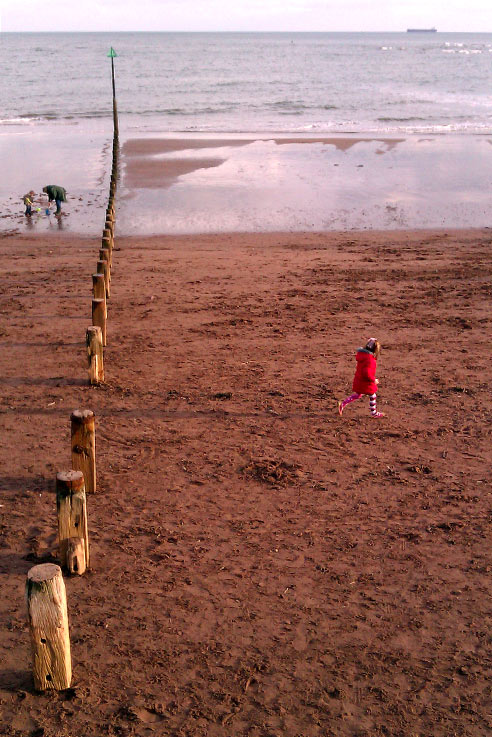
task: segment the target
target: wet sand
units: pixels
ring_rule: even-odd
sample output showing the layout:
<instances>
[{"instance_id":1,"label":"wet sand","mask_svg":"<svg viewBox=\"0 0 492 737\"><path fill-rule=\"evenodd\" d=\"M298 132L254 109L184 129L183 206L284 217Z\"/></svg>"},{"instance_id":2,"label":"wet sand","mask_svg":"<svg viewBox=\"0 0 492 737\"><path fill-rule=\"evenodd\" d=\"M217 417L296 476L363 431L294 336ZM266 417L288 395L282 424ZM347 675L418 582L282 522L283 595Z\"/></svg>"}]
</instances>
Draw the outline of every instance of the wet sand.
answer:
<instances>
[{"instance_id":1,"label":"wet sand","mask_svg":"<svg viewBox=\"0 0 492 737\"><path fill-rule=\"evenodd\" d=\"M489 225L492 220L492 209L488 195L492 149L486 136L446 136L394 138L371 136L294 137L168 136L128 139L123 146L121 228L126 234L190 233L246 231L293 231L439 228L463 228Z\"/></svg>"},{"instance_id":2,"label":"wet sand","mask_svg":"<svg viewBox=\"0 0 492 737\"><path fill-rule=\"evenodd\" d=\"M492 730L490 648L491 493L490 482L492 400L489 392L491 247L489 230L412 232L249 234L118 238L115 252L104 387L87 387L84 336L90 320L90 288L99 242L88 238L15 236L0 238L1 382L0 401L1 630L0 713L3 735L80 735L231 737L351 737L361 735L476 737ZM69 415L75 407L91 407L97 415L98 493L88 499L92 570L83 578L67 578L74 678L68 692L40 695L33 692L23 586L29 566L56 558L55 474L69 463ZM381 338L379 407L388 414L381 422L370 417L366 400L352 404L340 419L335 402L351 390L355 348L370 334Z\"/></svg>"},{"instance_id":3,"label":"wet sand","mask_svg":"<svg viewBox=\"0 0 492 737\"><path fill-rule=\"evenodd\" d=\"M333 137L329 138L297 137L270 138L266 137L256 138L211 138L140 138L127 140L121 149L126 161L125 172L125 185L131 189L147 189L168 188L182 176L196 170L209 168L226 162L228 158L193 158L185 159L174 156L163 161L161 156L178 152L220 148L225 149L247 146L260 141L273 142L276 146L297 144L304 145L319 144L333 146L340 151L346 151L358 143L376 141L385 145L389 150L405 139L387 138Z\"/></svg>"},{"instance_id":4,"label":"wet sand","mask_svg":"<svg viewBox=\"0 0 492 737\"><path fill-rule=\"evenodd\" d=\"M0 159L2 163L2 175L0 183L0 234L29 232L34 235L49 234L61 229L66 233L97 235L103 226L104 210L106 205L111 163L112 131L106 121L74 122L0 127ZM42 188L49 184L56 184L66 188L68 201L63 207L65 217L59 222L52 217L45 217L46 197L42 195ZM24 216L23 195L32 189L37 193L36 206L42 209L29 221Z\"/></svg>"},{"instance_id":5,"label":"wet sand","mask_svg":"<svg viewBox=\"0 0 492 737\"><path fill-rule=\"evenodd\" d=\"M492 206L489 198L492 151L490 136L408 136L404 138L353 135L318 137L307 136L228 135L142 134L126 131L122 121L122 149L118 223L121 234L134 235L202 233L353 230L487 227L492 221ZM110 166L111 130L75 124L71 126L48 126L0 136L0 153L7 166L0 187L0 232L43 234L53 232L59 225L65 233L97 235L102 227ZM69 199L62 222L55 223L41 214L28 223L23 216L22 194L32 188L39 193L48 182L64 185Z\"/></svg>"}]
</instances>

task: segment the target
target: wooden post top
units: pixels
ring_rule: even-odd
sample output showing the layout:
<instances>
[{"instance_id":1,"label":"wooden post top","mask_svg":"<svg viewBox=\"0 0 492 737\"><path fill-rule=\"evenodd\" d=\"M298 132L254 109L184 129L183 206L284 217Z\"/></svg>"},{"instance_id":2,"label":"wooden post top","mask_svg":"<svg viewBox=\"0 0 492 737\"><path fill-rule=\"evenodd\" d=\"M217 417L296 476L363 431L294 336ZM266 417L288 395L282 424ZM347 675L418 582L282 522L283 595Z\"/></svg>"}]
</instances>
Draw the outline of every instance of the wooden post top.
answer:
<instances>
[{"instance_id":1,"label":"wooden post top","mask_svg":"<svg viewBox=\"0 0 492 737\"><path fill-rule=\"evenodd\" d=\"M31 582L35 584L51 580L61 574L61 569L58 565L50 563L43 563L45 564L40 564L33 567L28 571L27 576L28 582Z\"/></svg>"},{"instance_id":2,"label":"wooden post top","mask_svg":"<svg viewBox=\"0 0 492 737\"><path fill-rule=\"evenodd\" d=\"M79 409L75 409L71 415L71 419L76 421L83 422L87 422L91 420L95 416L93 411L88 409L83 410ZM104 300L94 300L93 301L101 302Z\"/></svg>"},{"instance_id":3,"label":"wooden post top","mask_svg":"<svg viewBox=\"0 0 492 737\"><path fill-rule=\"evenodd\" d=\"M56 476L57 488L60 491L60 486L65 488L63 493L67 494L71 491L77 491L84 487L84 477L82 471L74 470L68 471L58 472Z\"/></svg>"},{"instance_id":4,"label":"wooden post top","mask_svg":"<svg viewBox=\"0 0 492 737\"><path fill-rule=\"evenodd\" d=\"M100 326L95 326L93 325L88 327L86 332L91 334L92 335L102 334L102 331ZM97 275L100 276L104 276L102 275Z\"/></svg>"},{"instance_id":5,"label":"wooden post top","mask_svg":"<svg viewBox=\"0 0 492 737\"><path fill-rule=\"evenodd\" d=\"M81 471L75 470L71 470L69 471L62 471L57 473L57 478L61 481L70 482L72 483L77 481L83 475Z\"/></svg>"}]
</instances>

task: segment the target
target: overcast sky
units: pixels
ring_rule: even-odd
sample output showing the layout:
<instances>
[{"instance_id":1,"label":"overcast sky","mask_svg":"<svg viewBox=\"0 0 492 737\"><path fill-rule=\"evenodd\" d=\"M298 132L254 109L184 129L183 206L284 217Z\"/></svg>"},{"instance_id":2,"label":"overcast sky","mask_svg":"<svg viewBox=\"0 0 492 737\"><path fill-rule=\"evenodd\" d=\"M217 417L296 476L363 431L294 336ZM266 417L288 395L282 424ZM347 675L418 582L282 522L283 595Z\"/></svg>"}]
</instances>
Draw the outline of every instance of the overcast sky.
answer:
<instances>
[{"instance_id":1,"label":"overcast sky","mask_svg":"<svg viewBox=\"0 0 492 737\"><path fill-rule=\"evenodd\" d=\"M436 27L441 31L492 31L492 0L0 0L1 16L1 30L6 31L275 31L403 31L408 27Z\"/></svg>"}]
</instances>

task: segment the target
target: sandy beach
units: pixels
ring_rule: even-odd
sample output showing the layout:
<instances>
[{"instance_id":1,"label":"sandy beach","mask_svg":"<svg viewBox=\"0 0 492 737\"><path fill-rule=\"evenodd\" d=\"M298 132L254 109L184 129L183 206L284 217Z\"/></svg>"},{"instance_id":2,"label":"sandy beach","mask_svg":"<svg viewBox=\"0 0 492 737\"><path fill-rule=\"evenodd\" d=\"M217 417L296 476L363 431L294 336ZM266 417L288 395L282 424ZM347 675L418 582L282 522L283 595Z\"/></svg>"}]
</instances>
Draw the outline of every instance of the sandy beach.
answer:
<instances>
[{"instance_id":1,"label":"sandy beach","mask_svg":"<svg viewBox=\"0 0 492 737\"><path fill-rule=\"evenodd\" d=\"M315 33L299 31L302 7L282 8L273 31L222 32L241 8L217 16L218 32L200 29L214 22L213 8L190 15L188 6L132 8L136 20L103 3L35 16L18 5L20 32L9 30L14 7L3 16L0 215L0 737L481 737L492 733L491 591L492 533L490 356L492 257L490 36L462 29L480 16L465 12L453 33L450 8L443 10L434 33L323 31L337 21L317 7L309 9ZM37 692L24 586L31 567L60 560L55 477L71 466L70 415L76 409L95 412L97 484L87 497L90 567L82 577L65 572L72 678L68 689ZM104 383L88 384L86 332L91 323L92 286L108 201L117 184ZM380 339L378 409L385 416L372 417L367 396L338 412L338 401L351 393L356 351L371 335ZM68 192L60 216L51 215L41 191L52 183ZM169 32L178 9L198 32ZM247 9L248 28L256 16L275 23L266 5ZM32 218L24 216L23 194L36 191ZM52 653L52 632L39 631L40 651ZM395 23L397 15L380 16L369 8L370 23ZM57 32L30 32L39 23ZM136 30L150 19L152 32ZM54 667L46 682L58 685Z\"/></svg>"},{"instance_id":2,"label":"sandy beach","mask_svg":"<svg viewBox=\"0 0 492 737\"><path fill-rule=\"evenodd\" d=\"M1 382L1 616L0 733L5 735L86 736L331 737L422 735L476 737L492 730L490 641L491 499L490 480L492 403L489 390L491 237L488 229L309 233L250 233L116 238L104 387L86 386L85 330L90 321L91 280L100 241L63 232L5 235L0 240ZM85 577L66 578L74 676L68 692L41 694L33 692L24 593L26 571L38 562L56 560L55 473L69 466L69 417L74 408L93 408L97 418L98 492L88 500L92 569ZM388 417L376 422L363 399L338 416L335 401L351 391L355 350L369 334L381 339L379 407Z\"/></svg>"}]
</instances>

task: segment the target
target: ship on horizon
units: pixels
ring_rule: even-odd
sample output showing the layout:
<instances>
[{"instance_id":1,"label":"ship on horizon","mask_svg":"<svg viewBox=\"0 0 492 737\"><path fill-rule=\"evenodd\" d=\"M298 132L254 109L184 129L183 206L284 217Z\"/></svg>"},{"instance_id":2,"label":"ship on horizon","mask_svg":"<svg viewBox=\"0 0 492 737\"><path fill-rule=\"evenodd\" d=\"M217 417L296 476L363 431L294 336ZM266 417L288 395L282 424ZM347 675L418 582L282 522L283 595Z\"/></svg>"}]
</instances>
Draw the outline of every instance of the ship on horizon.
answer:
<instances>
[{"instance_id":1,"label":"ship on horizon","mask_svg":"<svg viewBox=\"0 0 492 737\"><path fill-rule=\"evenodd\" d=\"M434 27L430 28L408 28L407 31L409 33L430 33L437 32L437 29Z\"/></svg>"}]
</instances>

